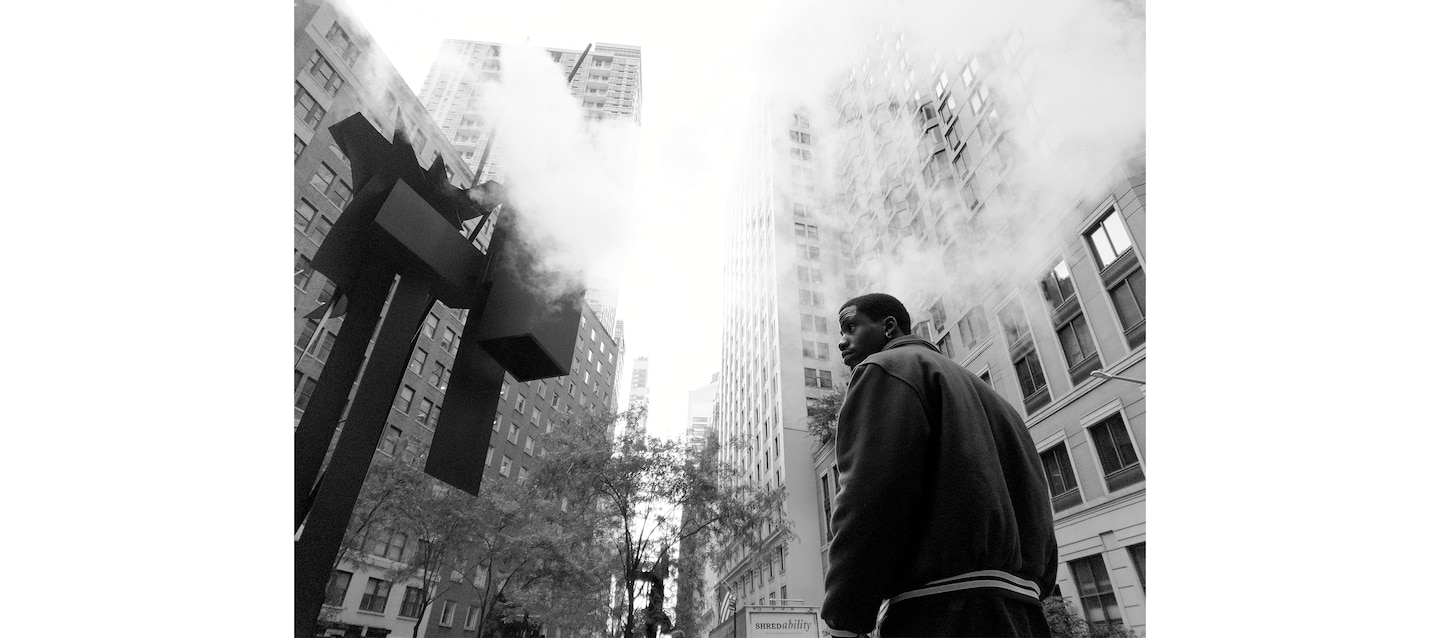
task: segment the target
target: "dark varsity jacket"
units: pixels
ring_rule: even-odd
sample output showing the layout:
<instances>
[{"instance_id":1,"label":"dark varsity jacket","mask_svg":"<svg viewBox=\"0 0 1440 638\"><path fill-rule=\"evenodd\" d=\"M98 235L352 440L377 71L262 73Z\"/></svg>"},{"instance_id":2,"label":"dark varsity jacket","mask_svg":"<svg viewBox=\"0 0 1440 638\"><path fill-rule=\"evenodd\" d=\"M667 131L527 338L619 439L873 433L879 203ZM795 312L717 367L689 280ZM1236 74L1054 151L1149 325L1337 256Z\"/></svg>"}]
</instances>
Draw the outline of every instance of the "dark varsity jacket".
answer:
<instances>
[{"instance_id":1,"label":"dark varsity jacket","mask_svg":"<svg viewBox=\"0 0 1440 638\"><path fill-rule=\"evenodd\" d=\"M897 602L914 596L987 594L1008 596L1038 604L1053 589L1057 571L1057 552L1050 498L1036 447L1019 413L984 381L944 356L927 340L909 334L895 339L856 367L839 419L836 443L841 488L832 519L835 536L830 546L822 618L837 636L871 632L882 601Z\"/></svg>"}]
</instances>

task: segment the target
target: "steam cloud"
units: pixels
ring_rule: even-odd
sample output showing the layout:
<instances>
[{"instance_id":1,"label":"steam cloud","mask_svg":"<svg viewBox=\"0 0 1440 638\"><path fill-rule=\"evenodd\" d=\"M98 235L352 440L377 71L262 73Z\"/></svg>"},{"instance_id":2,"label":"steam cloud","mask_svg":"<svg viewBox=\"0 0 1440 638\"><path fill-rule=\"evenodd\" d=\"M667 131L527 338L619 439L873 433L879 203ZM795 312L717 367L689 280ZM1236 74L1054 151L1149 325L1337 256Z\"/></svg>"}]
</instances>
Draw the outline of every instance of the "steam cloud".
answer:
<instances>
[{"instance_id":1,"label":"steam cloud","mask_svg":"<svg viewBox=\"0 0 1440 638\"><path fill-rule=\"evenodd\" d=\"M956 69L973 53L988 53L979 76L1005 112L1007 149L1012 157L1006 200L988 202L973 231L962 222L967 216L959 192L945 191L946 213L939 216L960 247L945 258L939 246L904 238L892 252L882 251L856 266L862 278L912 304L941 293L964 295L996 281L1026 282L1034 273L1005 273L1001 264L1014 260L1019 250L1053 251L1063 237L1013 237L1013 229L1064 214L1097 189L1106 188L1123 161L1144 151L1144 4L1122 0L1023 0L1001 4L976 0L881 3L843 0L779 5L767 19L763 45L753 48L760 89L778 105L793 104L808 110L821 158L835 159L851 134L834 105L835 88L854 77L858 90L871 105L895 100L903 105L916 89L930 95L939 70L948 69L952 88L964 93ZM870 152L917 172L925 159L917 156L918 133L905 116L879 135L898 142ZM893 33L903 33L914 87L909 91L884 84L881 69L901 55L889 47L885 61L878 55ZM874 192L889 184L874 169L846 177L860 192ZM847 227L846 202L831 199L817 211L836 227ZM818 192L834 195L842 184L824 182L837 166L817 165ZM874 87L867 86L865 69L874 73ZM1045 232L1047 225L1039 222L1032 231Z\"/></svg>"}]
</instances>

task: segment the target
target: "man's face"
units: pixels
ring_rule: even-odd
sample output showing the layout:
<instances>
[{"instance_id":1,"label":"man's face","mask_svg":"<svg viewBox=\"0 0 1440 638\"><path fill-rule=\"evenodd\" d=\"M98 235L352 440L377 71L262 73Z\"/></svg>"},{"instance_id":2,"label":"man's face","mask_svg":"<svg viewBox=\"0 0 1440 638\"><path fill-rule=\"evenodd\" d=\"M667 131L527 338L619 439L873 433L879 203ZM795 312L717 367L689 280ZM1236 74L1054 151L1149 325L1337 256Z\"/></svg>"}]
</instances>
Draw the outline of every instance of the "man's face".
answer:
<instances>
[{"instance_id":1,"label":"man's face","mask_svg":"<svg viewBox=\"0 0 1440 638\"><path fill-rule=\"evenodd\" d=\"M897 330L894 317L887 317L882 321L877 321L858 311L856 307L852 305L842 308L839 314L839 323L842 336L838 345L844 363L852 369L870 355L880 351L892 338L886 336L887 328L893 335Z\"/></svg>"}]
</instances>

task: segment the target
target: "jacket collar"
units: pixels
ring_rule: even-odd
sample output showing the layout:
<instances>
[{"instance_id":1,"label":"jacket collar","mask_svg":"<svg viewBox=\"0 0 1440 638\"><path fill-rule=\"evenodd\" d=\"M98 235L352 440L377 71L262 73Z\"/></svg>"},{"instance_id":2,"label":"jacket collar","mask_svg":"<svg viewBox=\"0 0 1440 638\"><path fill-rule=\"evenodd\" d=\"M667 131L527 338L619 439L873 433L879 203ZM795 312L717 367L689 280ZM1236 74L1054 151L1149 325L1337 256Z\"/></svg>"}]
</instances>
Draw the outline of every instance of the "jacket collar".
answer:
<instances>
[{"instance_id":1,"label":"jacket collar","mask_svg":"<svg viewBox=\"0 0 1440 638\"><path fill-rule=\"evenodd\" d=\"M938 353L941 351L936 346L927 340L912 333L913 334L900 336L893 339L882 348L881 352L898 347L907 345L916 344L921 345Z\"/></svg>"}]
</instances>

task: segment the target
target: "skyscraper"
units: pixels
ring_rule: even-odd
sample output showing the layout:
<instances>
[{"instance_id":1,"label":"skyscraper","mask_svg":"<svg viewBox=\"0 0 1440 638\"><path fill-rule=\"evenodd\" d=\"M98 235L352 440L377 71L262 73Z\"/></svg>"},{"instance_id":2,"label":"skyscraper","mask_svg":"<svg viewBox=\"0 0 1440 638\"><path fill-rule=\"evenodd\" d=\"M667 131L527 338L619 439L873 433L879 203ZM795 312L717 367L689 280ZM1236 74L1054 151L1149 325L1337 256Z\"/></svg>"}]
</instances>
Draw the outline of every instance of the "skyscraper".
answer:
<instances>
[{"instance_id":1,"label":"skyscraper","mask_svg":"<svg viewBox=\"0 0 1440 638\"><path fill-rule=\"evenodd\" d=\"M815 137L807 115L762 99L755 102L744 142L747 154L729 212L724 273L721 363L714 426L721 441L743 440L745 448L722 447L720 460L743 470L747 480L762 487L786 487L784 513L793 525L793 539L767 525L762 529L760 550L749 553L732 546L717 570L718 585L706 602L717 607L729 596L741 607L775 600L818 606L823 598L821 555L816 551L822 544L817 487L811 452L815 445L807 431L807 405L835 388L841 377L840 361L830 353L832 303L836 298L832 264L838 260L836 230L815 214L820 158L815 152Z\"/></svg>"},{"instance_id":2,"label":"skyscraper","mask_svg":"<svg viewBox=\"0 0 1440 638\"><path fill-rule=\"evenodd\" d=\"M710 383L689 392L688 411L688 419L684 436L688 443L696 445L703 443L711 427L715 399L718 388L719 372L713 374Z\"/></svg>"}]
</instances>

